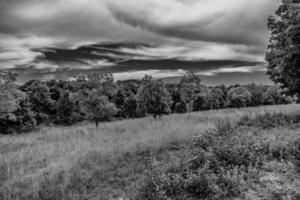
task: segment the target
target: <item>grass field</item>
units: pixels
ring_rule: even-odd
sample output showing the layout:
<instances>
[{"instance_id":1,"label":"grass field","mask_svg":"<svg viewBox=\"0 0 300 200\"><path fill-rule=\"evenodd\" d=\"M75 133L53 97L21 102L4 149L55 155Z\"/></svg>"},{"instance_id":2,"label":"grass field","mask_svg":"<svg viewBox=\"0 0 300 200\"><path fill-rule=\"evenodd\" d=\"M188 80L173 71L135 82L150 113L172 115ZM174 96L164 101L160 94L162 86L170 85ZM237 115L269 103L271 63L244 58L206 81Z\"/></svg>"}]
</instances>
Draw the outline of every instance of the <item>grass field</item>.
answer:
<instances>
[{"instance_id":1,"label":"grass field","mask_svg":"<svg viewBox=\"0 0 300 200\"><path fill-rule=\"evenodd\" d=\"M143 154L150 154L156 159L168 159L172 156L168 153L182 145L188 146L195 136L203 133L208 129L213 128L216 122L226 119L235 121L245 114L254 116L268 112L276 112L289 113L300 110L300 105L284 105L280 106L271 106L252 108L217 110L180 115L176 114L162 117L159 121L150 117L139 119L127 120L101 124L98 129L92 124L85 124L69 127L44 127L37 131L28 134L13 136L0 136L0 199L8 200L13 199L54 199L112 199L121 197L132 198L145 174L148 162ZM275 139L287 136L300 137L300 128L283 128L271 130Z\"/></svg>"}]
</instances>

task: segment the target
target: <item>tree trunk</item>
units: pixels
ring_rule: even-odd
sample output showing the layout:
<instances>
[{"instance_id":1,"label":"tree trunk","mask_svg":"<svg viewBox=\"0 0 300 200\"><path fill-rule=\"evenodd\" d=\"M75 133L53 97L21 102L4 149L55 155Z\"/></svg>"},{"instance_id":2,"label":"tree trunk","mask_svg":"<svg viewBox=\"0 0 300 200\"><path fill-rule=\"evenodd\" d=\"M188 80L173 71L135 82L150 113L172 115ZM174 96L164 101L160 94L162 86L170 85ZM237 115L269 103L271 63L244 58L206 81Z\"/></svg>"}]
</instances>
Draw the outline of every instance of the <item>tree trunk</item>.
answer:
<instances>
[{"instance_id":1,"label":"tree trunk","mask_svg":"<svg viewBox=\"0 0 300 200\"><path fill-rule=\"evenodd\" d=\"M96 128L100 127L99 126L99 120L96 118L95 120Z\"/></svg>"}]
</instances>

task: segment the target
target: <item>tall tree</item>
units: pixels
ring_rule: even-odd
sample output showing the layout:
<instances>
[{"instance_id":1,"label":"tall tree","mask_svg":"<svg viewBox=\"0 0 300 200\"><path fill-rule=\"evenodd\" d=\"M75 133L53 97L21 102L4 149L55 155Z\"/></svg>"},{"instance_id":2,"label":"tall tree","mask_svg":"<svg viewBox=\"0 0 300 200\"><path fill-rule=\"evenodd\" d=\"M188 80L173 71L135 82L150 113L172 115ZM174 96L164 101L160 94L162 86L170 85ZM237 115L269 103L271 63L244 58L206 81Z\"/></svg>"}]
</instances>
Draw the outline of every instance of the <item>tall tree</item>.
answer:
<instances>
[{"instance_id":1,"label":"tall tree","mask_svg":"<svg viewBox=\"0 0 300 200\"><path fill-rule=\"evenodd\" d=\"M27 95L32 106L32 110L35 112L36 116L37 123L40 124L46 123L47 124L52 122L55 117L56 113L55 104L56 102L51 99L51 95L50 90L46 83L38 80L33 80L26 82L22 87L21 85L21 90L25 92Z\"/></svg>"},{"instance_id":2,"label":"tall tree","mask_svg":"<svg viewBox=\"0 0 300 200\"><path fill-rule=\"evenodd\" d=\"M161 80L153 80L151 76L145 76L143 79L142 84L138 91L137 97L138 101L138 108L139 112L145 113L152 114L154 118L157 118L157 116L161 116L163 114L169 114L171 111L170 106L172 103L171 97L169 93L166 89L163 81Z\"/></svg>"},{"instance_id":3,"label":"tall tree","mask_svg":"<svg viewBox=\"0 0 300 200\"><path fill-rule=\"evenodd\" d=\"M186 102L188 106L188 112L190 113L193 109L193 103L197 96L200 92L201 88L201 81L200 77L195 74L191 72L188 72L180 81L178 86L181 98L181 101Z\"/></svg>"},{"instance_id":4,"label":"tall tree","mask_svg":"<svg viewBox=\"0 0 300 200\"><path fill-rule=\"evenodd\" d=\"M228 97L227 102L228 100L228 106L231 107L244 107L248 106L251 100L251 94L248 89L244 86L238 86L240 87L233 88L232 87L228 93Z\"/></svg>"},{"instance_id":5,"label":"tall tree","mask_svg":"<svg viewBox=\"0 0 300 200\"><path fill-rule=\"evenodd\" d=\"M96 89L98 93L102 93L100 94L107 96L110 100L117 92L117 87L115 83L114 82L113 76L111 74L97 73L89 73L87 74L82 74L77 77L76 78L77 82L79 82L83 85L82 86L83 89L92 90Z\"/></svg>"},{"instance_id":6,"label":"tall tree","mask_svg":"<svg viewBox=\"0 0 300 200\"><path fill-rule=\"evenodd\" d=\"M26 97L26 94L19 90L15 83L16 79L16 74L0 71L0 134L6 134L19 133L32 130L35 126L34 116L30 109L30 105Z\"/></svg>"},{"instance_id":7,"label":"tall tree","mask_svg":"<svg viewBox=\"0 0 300 200\"><path fill-rule=\"evenodd\" d=\"M84 107L87 112L87 115L95 122L97 127L98 127L100 121L110 120L109 119L117 114L118 110L115 104L110 101L117 93L117 87L111 74L95 73L90 73L78 76L75 81L81 84L81 90L76 95L75 99L81 102L82 107Z\"/></svg>"},{"instance_id":8,"label":"tall tree","mask_svg":"<svg viewBox=\"0 0 300 200\"><path fill-rule=\"evenodd\" d=\"M97 91L93 90L95 91L90 91L86 101L84 102L85 106L87 109L88 113L93 121L95 122L97 128L99 126L99 122L104 121L110 120L113 116L117 114L118 111L114 103L111 103L108 98L109 97L99 94Z\"/></svg>"},{"instance_id":9,"label":"tall tree","mask_svg":"<svg viewBox=\"0 0 300 200\"><path fill-rule=\"evenodd\" d=\"M269 17L268 23L268 27L271 33L268 49L266 56L266 60L268 61L268 68L267 73L274 82L279 84L283 88L290 94L294 95L295 94L300 95L300 28L300 0L283 0L282 4L278 8L274 16Z\"/></svg>"}]
</instances>

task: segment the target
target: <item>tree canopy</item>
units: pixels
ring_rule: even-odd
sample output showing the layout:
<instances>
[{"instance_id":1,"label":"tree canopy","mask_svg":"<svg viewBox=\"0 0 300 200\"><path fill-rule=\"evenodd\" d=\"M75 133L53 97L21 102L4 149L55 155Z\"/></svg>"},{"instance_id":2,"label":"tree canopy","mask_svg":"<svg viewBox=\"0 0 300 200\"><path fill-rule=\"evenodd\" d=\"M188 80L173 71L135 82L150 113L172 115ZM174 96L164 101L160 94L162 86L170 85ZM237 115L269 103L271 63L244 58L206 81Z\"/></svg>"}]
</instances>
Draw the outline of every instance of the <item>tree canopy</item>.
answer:
<instances>
[{"instance_id":1,"label":"tree canopy","mask_svg":"<svg viewBox=\"0 0 300 200\"><path fill-rule=\"evenodd\" d=\"M145 76L143 79L142 84L138 91L137 95L138 101L138 108L140 112L144 112L146 113L153 114L154 118L163 114L167 114L171 112L170 106L172 102L171 97L169 93L165 87L164 82L160 80L155 80L150 76Z\"/></svg>"},{"instance_id":2,"label":"tree canopy","mask_svg":"<svg viewBox=\"0 0 300 200\"><path fill-rule=\"evenodd\" d=\"M271 35L269 43L268 50L266 55L266 59L268 62L268 68L267 73L272 80L277 83L289 93L299 95L300 93L300 26L300 0L284 0L277 10L274 16L270 16L268 22L268 28L271 32Z\"/></svg>"}]
</instances>

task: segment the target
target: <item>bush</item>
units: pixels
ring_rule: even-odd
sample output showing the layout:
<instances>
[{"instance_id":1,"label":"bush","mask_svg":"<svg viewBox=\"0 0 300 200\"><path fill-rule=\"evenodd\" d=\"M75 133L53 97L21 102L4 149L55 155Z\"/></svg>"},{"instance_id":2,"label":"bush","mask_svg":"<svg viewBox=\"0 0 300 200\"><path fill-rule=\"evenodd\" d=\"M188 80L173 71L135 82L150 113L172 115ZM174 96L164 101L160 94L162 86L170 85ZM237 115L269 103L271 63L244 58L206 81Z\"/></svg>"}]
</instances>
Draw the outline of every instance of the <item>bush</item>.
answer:
<instances>
[{"instance_id":1,"label":"bush","mask_svg":"<svg viewBox=\"0 0 300 200\"><path fill-rule=\"evenodd\" d=\"M141 188L137 199L141 200L154 198L158 200L165 199L231 199L241 195L243 188L242 180L245 173L244 170L251 166L256 164L259 157L250 147L252 143L240 143L238 146L234 137L234 129L232 124L228 120L217 124L215 129L208 131L204 134L195 138L192 149L187 155L187 157L181 160L180 166L173 159L166 164L156 166L146 180L145 185ZM238 168L242 166L245 168Z\"/></svg>"},{"instance_id":2,"label":"bush","mask_svg":"<svg viewBox=\"0 0 300 200\"><path fill-rule=\"evenodd\" d=\"M227 167L237 166L239 167L244 166L242 167L260 166L262 165L263 157L264 157L259 150L260 149L255 148L255 142L253 141L247 141L242 140L239 138L233 138L231 139L218 142L218 144L213 147L213 151L215 156L222 166Z\"/></svg>"},{"instance_id":3,"label":"bush","mask_svg":"<svg viewBox=\"0 0 300 200\"><path fill-rule=\"evenodd\" d=\"M241 179L240 175L229 172L224 171L217 174L210 170L206 168L202 168L197 171L183 171L176 173L171 173L167 170L161 173L154 172L148 176L144 184L140 189L138 194L136 198L138 200L164 200L171 199L178 200L185 199L189 200L200 199L231 199L240 196L242 192L243 188L240 179Z\"/></svg>"},{"instance_id":4,"label":"bush","mask_svg":"<svg viewBox=\"0 0 300 200\"><path fill-rule=\"evenodd\" d=\"M299 137L295 143L295 165L296 169L300 174L300 139Z\"/></svg>"},{"instance_id":5,"label":"bush","mask_svg":"<svg viewBox=\"0 0 300 200\"><path fill-rule=\"evenodd\" d=\"M252 118L251 116L247 115L243 116L239 121L238 119L237 125L239 126L258 127L256 128L266 129L275 128L277 127L300 122L300 118L298 114L286 115L282 113L272 113L274 114L268 113L264 113L266 114L258 115Z\"/></svg>"},{"instance_id":6,"label":"bush","mask_svg":"<svg viewBox=\"0 0 300 200\"><path fill-rule=\"evenodd\" d=\"M258 140L257 132L248 130L256 130L255 126L261 126L261 128L270 128L297 121L295 115L289 116L281 114L266 114L252 118L245 116L240 119L237 124L233 124L228 120L221 121L217 123L215 128L208 131L194 139L192 148L186 153L184 158L174 159L170 160L166 163L159 163L151 170L143 185L140 189L137 198L139 200L165 200L170 199L174 200L185 199L191 200L198 199L233 199L242 196L244 190L253 184L253 180L259 180L259 171L267 158L272 159L286 159L295 158L295 166L300 170L300 138L296 143L288 145L284 142L274 146L269 141ZM254 129L245 128L239 126L253 126Z\"/></svg>"}]
</instances>

